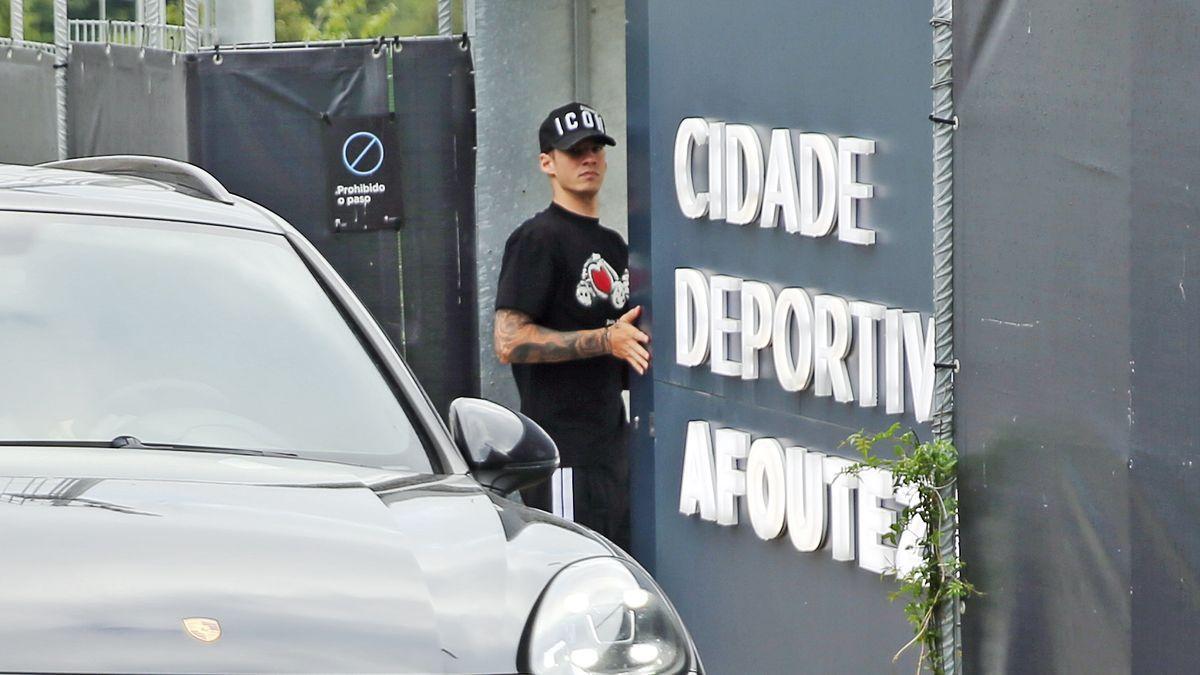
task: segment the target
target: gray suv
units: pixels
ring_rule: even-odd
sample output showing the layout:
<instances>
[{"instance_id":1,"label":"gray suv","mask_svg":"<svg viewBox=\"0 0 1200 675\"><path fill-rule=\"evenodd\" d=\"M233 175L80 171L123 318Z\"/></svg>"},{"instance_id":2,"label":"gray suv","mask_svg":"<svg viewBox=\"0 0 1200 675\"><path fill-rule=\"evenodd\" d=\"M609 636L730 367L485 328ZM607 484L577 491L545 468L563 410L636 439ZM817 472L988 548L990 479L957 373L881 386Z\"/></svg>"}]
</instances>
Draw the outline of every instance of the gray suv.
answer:
<instances>
[{"instance_id":1,"label":"gray suv","mask_svg":"<svg viewBox=\"0 0 1200 675\"><path fill-rule=\"evenodd\" d=\"M644 570L614 545L583 528L511 502L502 495L545 478L559 462L552 441L530 420L484 400L458 399L444 424L385 335L331 267L294 228L262 207L228 193L212 176L188 164L157 158L121 156L69 160L39 167L0 166L0 607L0 670L30 672L134 672L672 673L702 671L695 649L671 603Z\"/></svg>"}]
</instances>

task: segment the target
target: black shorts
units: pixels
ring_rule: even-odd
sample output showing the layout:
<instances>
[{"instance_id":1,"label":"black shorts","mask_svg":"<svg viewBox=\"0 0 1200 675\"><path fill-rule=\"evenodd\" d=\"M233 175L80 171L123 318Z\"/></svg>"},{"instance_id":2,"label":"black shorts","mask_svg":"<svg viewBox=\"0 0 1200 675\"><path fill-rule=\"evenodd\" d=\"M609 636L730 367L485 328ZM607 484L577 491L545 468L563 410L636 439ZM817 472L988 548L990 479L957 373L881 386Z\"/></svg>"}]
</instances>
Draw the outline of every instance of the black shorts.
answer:
<instances>
[{"instance_id":1,"label":"black shorts","mask_svg":"<svg viewBox=\"0 0 1200 675\"><path fill-rule=\"evenodd\" d=\"M625 443L620 443L619 452L612 452L611 461L584 466L559 468L549 480L521 492L524 503L588 527L605 536L625 551L629 551L630 537L630 505L628 460L624 449Z\"/></svg>"}]
</instances>

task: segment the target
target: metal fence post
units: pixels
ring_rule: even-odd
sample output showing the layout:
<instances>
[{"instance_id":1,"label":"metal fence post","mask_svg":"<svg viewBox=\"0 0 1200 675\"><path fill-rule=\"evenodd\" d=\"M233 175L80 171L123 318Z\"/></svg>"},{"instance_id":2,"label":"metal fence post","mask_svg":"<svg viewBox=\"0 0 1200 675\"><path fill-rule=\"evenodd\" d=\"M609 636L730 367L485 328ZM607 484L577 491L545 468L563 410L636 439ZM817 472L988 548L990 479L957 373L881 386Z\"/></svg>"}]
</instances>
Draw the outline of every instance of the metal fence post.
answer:
<instances>
[{"instance_id":1,"label":"metal fence post","mask_svg":"<svg viewBox=\"0 0 1200 675\"><path fill-rule=\"evenodd\" d=\"M573 50L574 100L590 103L592 94L591 89L591 4L590 0L574 0L573 7Z\"/></svg>"},{"instance_id":2,"label":"metal fence post","mask_svg":"<svg viewBox=\"0 0 1200 675\"><path fill-rule=\"evenodd\" d=\"M11 38L15 41L20 41L24 40L23 0L10 0L10 16Z\"/></svg>"},{"instance_id":3,"label":"metal fence post","mask_svg":"<svg viewBox=\"0 0 1200 675\"><path fill-rule=\"evenodd\" d=\"M438 35L447 36L451 35L453 31L452 24L452 8L453 0L438 0L437 10L438 24Z\"/></svg>"},{"instance_id":4,"label":"metal fence post","mask_svg":"<svg viewBox=\"0 0 1200 675\"><path fill-rule=\"evenodd\" d=\"M69 43L68 0L55 0L54 5L55 80L56 92L56 123L57 153L59 159L66 159L68 151L67 118L67 69Z\"/></svg>"},{"instance_id":5,"label":"metal fence post","mask_svg":"<svg viewBox=\"0 0 1200 675\"><path fill-rule=\"evenodd\" d=\"M199 0L184 0L185 51L189 53L197 52L199 45Z\"/></svg>"},{"instance_id":6,"label":"metal fence post","mask_svg":"<svg viewBox=\"0 0 1200 675\"><path fill-rule=\"evenodd\" d=\"M165 22L165 0L140 0L143 4L143 12L144 22L148 27L148 38L146 46L162 49L163 45L163 31L162 26Z\"/></svg>"},{"instance_id":7,"label":"metal fence post","mask_svg":"<svg viewBox=\"0 0 1200 675\"><path fill-rule=\"evenodd\" d=\"M933 75L931 87L933 94L933 198L935 363L942 364L935 369L935 416L932 430L939 440L954 441L954 345L953 322L953 135L958 123L954 110L952 91L952 0L934 0L931 23L933 35ZM961 600L953 598L935 608L940 635L939 656L946 675L962 673L960 626ZM954 517L943 520L941 531L941 551L943 559L958 556L958 519ZM945 488L946 497L956 496L956 482Z\"/></svg>"}]
</instances>

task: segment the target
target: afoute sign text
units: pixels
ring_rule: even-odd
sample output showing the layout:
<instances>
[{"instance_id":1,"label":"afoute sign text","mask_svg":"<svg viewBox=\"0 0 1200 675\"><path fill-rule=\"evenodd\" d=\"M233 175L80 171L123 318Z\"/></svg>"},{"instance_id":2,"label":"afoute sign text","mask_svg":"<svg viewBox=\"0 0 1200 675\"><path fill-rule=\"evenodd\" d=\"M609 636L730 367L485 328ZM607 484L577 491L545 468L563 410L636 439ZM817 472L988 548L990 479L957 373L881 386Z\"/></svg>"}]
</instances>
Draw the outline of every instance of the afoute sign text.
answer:
<instances>
[{"instance_id":1,"label":"afoute sign text","mask_svg":"<svg viewBox=\"0 0 1200 675\"><path fill-rule=\"evenodd\" d=\"M912 523L896 547L881 540L896 522L897 510L915 497L911 490L894 490L890 472L866 467L855 474L845 472L853 463L849 460L794 446L785 447L778 439L767 437L751 440L751 433L733 428L718 428L712 432L710 421L689 421L686 433L684 465L679 500L679 512L726 526L739 524L738 500L744 500L753 531L763 540L777 539L786 531L793 548L802 552L816 551L829 541L833 560L853 561L857 555L859 567L875 572L906 572L920 562L912 543L919 537L923 524Z\"/></svg>"}]
</instances>

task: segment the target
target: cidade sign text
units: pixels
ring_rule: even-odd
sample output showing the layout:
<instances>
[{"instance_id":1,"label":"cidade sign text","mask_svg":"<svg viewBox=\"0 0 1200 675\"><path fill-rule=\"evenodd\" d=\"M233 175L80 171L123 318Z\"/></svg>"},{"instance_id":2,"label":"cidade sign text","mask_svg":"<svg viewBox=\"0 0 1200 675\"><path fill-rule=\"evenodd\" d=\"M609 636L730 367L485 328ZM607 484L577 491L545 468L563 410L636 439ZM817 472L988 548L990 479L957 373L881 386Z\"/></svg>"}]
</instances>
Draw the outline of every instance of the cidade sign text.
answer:
<instances>
[{"instance_id":1,"label":"cidade sign text","mask_svg":"<svg viewBox=\"0 0 1200 675\"><path fill-rule=\"evenodd\" d=\"M675 270L675 362L688 368L707 365L715 375L757 381L764 358L772 367L779 387L870 409L882 401L887 414L902 414L909 408L919 423L932 418L935 334L934 323L917 312L809 289L799 284L779 284L682 266ZM893 490L891 474L870 468L853 475L845 471L853 462L767 437L752 440L751 433L696 419L688 424L678 511L723 525L738 525L739 502L743 502L756 535L767 541L787 533L795 550L814 551L829 542L834 560L858 560L861 567L878 572L909 569L917 559L901 540L899 550L882 542L910 494ZM766 150L753 126L690 117L681 120L674 142L675 195L683 216L765 229L781 227L787 232L813 238L832 236L854 246L874 246L876 229L859 220L859 205L874 197L874 186L859 179L859 161L876 152L875 140L773 129ZM702 186L693 172L706 166L707 179Z\"/></svg>"},{"instance_id":2,"label":"cidade sign text","mask_svg":"<svg viewBox=\"0 0 1200 675\"><path fill-rule=\"evenodd\" d=\"M875 141L853 137L838 138L836 143L826 135L818 133L799 133L795 149L792 130L772 129L765 169L763 150L757 132L749 126L687 117L679 124L674 147L674 162L676 195L682 214L696 220L707 214L710 220L723 220L741 226L758 220L760 227L775 228L781 218L786 231L812 237L827 236L837 226L839 240L867 246L875 242L875 232L857 225L857 201L873 198L873 186L857 181L857 157L875 153ZM697 191L693 175L693 153L698 146L708 146L708 191Z\"/></svg>"}]
</instances>

